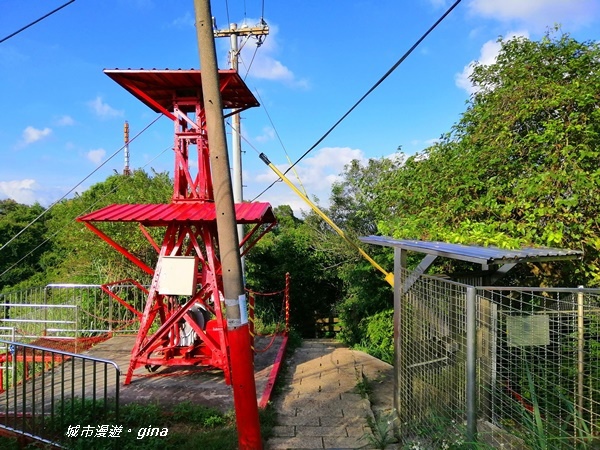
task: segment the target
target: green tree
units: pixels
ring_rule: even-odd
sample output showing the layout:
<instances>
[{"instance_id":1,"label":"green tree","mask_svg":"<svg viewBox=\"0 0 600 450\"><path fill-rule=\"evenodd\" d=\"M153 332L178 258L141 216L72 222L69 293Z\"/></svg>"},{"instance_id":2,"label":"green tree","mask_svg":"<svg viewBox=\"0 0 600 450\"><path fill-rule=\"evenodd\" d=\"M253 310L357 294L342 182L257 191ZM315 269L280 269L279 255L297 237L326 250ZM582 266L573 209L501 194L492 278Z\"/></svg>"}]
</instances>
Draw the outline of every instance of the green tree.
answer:
<instances>
[{"instance_id":1,"label":"green tree","mask_svg":"<svg viewBox=\"0 0 600 450\"><path fill-rule=\"evenodd\" d=\"M337 304L335 308L343 326L340 337L346 344L353 345L361 343L365 340L371 316L392 306L393 292L383 275L358 253L355 248L342 239L323 223L323 230L316 244L321 249L327 249L336 254L340 261L337 267L337 275L343 283L343 296ZM403 163L403 155L399 153L392 158L370 159L364 165L356 159L347 165L338 182L333 184L328 216L342 229L348 237L364 247L359 241L360 236L377 234L376 212L374 206L378 200L372 188L380 182L382 174L395 172L401 168ZM393 271L392 253L389 249L377 246L371 246L364 250L388 271Z\"/></svg>"},{"instance_id":2,"label":"green tree","mask_svg":"<svg viewBox=\"0 0 600 450\"><path fill-rule=\"evenodd\" d=\"M600 244L598 220L600 209L600 93L600 45L595 42L579 42L555 29L538 42L519 37L503 42L496 63L489 65L475 64L471 80L479 90L471 97L467 110L449 134L421 154L408 158L401 170L383 174L373 191L377 200L372 204L381 233L399 238L432 239L454 242L512 247L520 245L540 245L585 250L584 264L536 265L531 267L534 274L549 283L576 283L597 285L600 281Z\"/></svg>"},{"instance_id":3,"label":"green tree","mask_svg":"<svg viewBox=\"0 0 600 450\"><path fill-rule=\"evenodd\" d=\"M50 212L51 217L48 223L48 236L52 243L52 252L46 256L45 262L49 272L48 278L54 281L86 283L103 283L131 277L131 278L144 280L147 275L89 230L82 223L75 221L78 217L111 204L169 203L172 192L172 182L167 173L156 173L151 176L142 170L136 170L130 176L117 174L111 176L71 199L58 203ZM156 264L157 253L140 231L136 223L98 223L97 227L152 267ZM156 242L161 245L164 231L161 227L149 230Z\"/></svg>"},{"instance_id":4,"label":"green tree","mask_svg":"<svg viewBox=\"0 0 600 450\"><path fill-rule=\"evenodd\" d=\"M44 208L37 203L31 206L20 204L10 199L0 200L0 247L4 247L0 252L0 291L6 287L18 284L40 272L42 267L39 261L43 251L43 247L39 247L43 242L46 229L46 217L43 216L36 220L44 212ZM21 231L29 225L28 229L23 232Z\"/></svg>"},{"instance_id":5,"label":"green tree","mask_svg":"<svg viewBox=\"0 0 600 450\"><path fill-rule=\"evenodd\" d=\"M310 224L314 219L301 220L295 217L291 208L286 205L275 208L275 214L278 219L278 223L275 229L263 237L249 253L246 259L247 275L247 284L250 289L260 292L274 292L282 289L285 281L285 274L289 273L291 277L290 300L290 309L291 325L305 337L315 337L315 315L327 316L340 297L341 285L335 270L338 261L330 253L318 251L315 245L315 228Z\"/></svg>"}]
</instances>

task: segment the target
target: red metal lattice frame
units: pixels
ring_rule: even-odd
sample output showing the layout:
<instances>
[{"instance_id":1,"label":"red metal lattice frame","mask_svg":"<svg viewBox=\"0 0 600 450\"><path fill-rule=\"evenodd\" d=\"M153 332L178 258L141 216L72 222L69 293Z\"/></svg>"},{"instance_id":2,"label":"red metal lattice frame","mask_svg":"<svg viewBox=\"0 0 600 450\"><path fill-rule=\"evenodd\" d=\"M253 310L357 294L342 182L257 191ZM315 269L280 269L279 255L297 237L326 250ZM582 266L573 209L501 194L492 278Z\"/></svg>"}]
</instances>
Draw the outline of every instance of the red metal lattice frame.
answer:
<instances>
[{"instance_id":1,"label":"red metal lattice frame","mask_svg":"<svg viewBox=\"0 0 600 450\"><path fill-rule=\"evenodd\" d=\"M131 383L134 370L141 367L204 365L222 369L229 384L231 377L227 351L227 333L222 304L222 277L217 245L217 233L212 180L201 86L201 72L196 70L182 71L133 71L113 70L104 72L154 110L162 113L174 121L174 149L175 157L173 198L170 204L150 204L112 205L78 218L94 233L152 277L144 310L141 314L140 327L132 353L125 384ZM196 277L197 291L188 298L160 294L158 288L163 259L172 256L194 256L198 262ZM101 230L94 222L137 222L150 243L159 253L158 262L153 269ZM244 203L235 206L237 223L253 225L241 244L247 252L276 222L269 203ZM224 108L240 111L259 104L235 71L219 71ZM210 313L210 318L204 327L196 321L190 310L198 305ZM154 242L145 227L166 227L161 247ZM192 342L183 340L181 335L184 324L196 334ZM193 174L190 157L195 147L197 173ZM151 332L152 326L158 322L158 330Z\"/></svg>"}]
</instances>

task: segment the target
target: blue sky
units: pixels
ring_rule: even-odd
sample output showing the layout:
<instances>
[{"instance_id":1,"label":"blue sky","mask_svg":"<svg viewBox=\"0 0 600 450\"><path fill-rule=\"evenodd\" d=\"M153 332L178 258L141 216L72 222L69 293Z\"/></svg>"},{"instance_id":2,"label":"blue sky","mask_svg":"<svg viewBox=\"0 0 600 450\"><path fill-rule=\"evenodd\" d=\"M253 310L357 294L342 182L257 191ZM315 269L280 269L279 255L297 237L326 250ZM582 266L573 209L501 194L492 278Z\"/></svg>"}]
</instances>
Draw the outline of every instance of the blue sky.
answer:
<instances>
[{"instance_id":1,"label":"blue sky","mask_svg":"<svg viewBox=\"0 0 600 450\"><path fill-rule=\"evenodd\" d=\"M0 45L0 197L30 204L36 201L47 206L75 188L78 193L124 167L122 152L97 169L123 145L123 121L128 120L133 138L158 116L104 74L103 69L200 68L192 0L79 0ZM452 3L445 0L334 0L328 1L214 0L210 3L219 29L230 23L256 25L263 11L271 32L255 55L255 40L244 44L239 71L262 105L243 113L245 199L252 199L275 179L257 156L262 151L283 170L303 154L397 61ZM579 40L599 40L600 0L464 0L421 46L309 155L296 168L305 190L326 204L331 184L350 160L391 156L400 145L408 155L424 149L458 121L472 90L467 77L471 61L494 62L498 36L523 35L537 40L555 22ZM172 171L172 122L164 116L131 143L131 167L160 171ZM66 2L66 0L3 0L0 4L0 40ZM297 212L307 209L290 189L279 183L260 198L275 205L291 204ZM228 39L216 39L220 68L227 68Z\"/></svg>"}]
</instances>

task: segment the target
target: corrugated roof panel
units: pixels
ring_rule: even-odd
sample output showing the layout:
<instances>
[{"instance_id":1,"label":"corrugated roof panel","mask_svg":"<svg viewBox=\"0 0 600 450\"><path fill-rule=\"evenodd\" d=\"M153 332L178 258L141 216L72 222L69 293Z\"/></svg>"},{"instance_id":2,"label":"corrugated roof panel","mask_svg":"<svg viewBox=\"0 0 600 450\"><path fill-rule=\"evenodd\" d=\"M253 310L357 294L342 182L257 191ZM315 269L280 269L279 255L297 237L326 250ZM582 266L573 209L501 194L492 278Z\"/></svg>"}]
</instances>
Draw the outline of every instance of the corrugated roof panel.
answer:
<instances>
[{"instance_id":1,"label":"corrugated roof panel","mask_svg":"<svg viewBox=\"0 0 600 450\"><path fill-rule=\"evenodd\" d=\"M135 70L129 69L125 70L116 69L103 71L106 74L137 98L156 112L161 112L155 105L148 101L145 95L160 105L165 109L172 112L174 98L203 98L201 82L202 78L200 70L193 69L187 70L147 70L143 69ZM252 107L259 106L259 103L237 72L233 70L219 70L219 79L221 86L221 96L224 109L246 109ZM185 112L192 112L193 106L179 105L180 109Z\"/></svg>"},{"instance_id":2,"label":"corrugated roof panel","mask_svg":"<svg viewBox=\"0 0 600 450\"><path fill-rule=\"evenodd\" d=\"M487 265L521 262L546 261L581 258L584 252L576 250L549 248L540 247L538 248L530 247L518 249L504 249L490 246L486 247L480 246L456 244L432 241L400 240L378 236L360 237L361 242L377 245L394 247L416 252L429 254Z\"/></svg>"},{"instance_id":3,"label":"corrugated roof panel","mask_svg":"<svg viewBox=\"0 0 600 450\"><path fill-rule=\"evenodd\" d=\"M138 222L148 226L164 226L174 222L207 222L216 220L215 203L201 202L182 202L169 204L114 204L80 217L76 220L83 222ZM272 223L276 220L270 204L262 202L235 204L237 222L242 224L263 223Z\"/></svg>"}]
</instances>

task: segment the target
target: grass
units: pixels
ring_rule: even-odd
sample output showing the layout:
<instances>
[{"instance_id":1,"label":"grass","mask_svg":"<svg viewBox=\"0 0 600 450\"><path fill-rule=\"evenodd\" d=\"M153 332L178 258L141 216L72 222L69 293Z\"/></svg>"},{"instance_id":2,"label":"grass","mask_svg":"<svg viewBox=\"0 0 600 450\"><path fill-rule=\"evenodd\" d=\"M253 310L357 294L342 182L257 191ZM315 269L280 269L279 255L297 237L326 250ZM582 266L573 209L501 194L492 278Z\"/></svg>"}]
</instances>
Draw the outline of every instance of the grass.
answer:
<instances>
[{"instance_id":1,"label":"grass","mask_svg":"<svg viewBox=\"0 0 600 450\"><path fill-rule=\"evenodd\" d=\"M46 420L44 426L48 439L58 441L68 450L111 450L115 449L166 450L173 448L180 448L188 450L233 450L238 448L238 439L234 412L223 413L218 410L189 402L183 402L166 411L157 404L140 404L134 403L120 406L118 421L115 417L115 407L111 404L105 411L99 401L95 405L92 400L77 400L64 402L65 415L61 424L57 419L53 422ZM81 426L77 437L65 437L68 425L76 425L93 427L95 433L101 425L109 426L109 430L113 430L115 425L124 427L118 437L81 437ZM259 410L259 418L263 442L271 436L273 427L277 424L277 413L270 403L266 408ZM14 450L28 448L53 448L32 444L28 447L19 443L17 439L0 436L0 450ZM289 336L286 355L290 355L303 344L301 337L292 330ZM286 364L282 364L275 386L275 393L282 390L285 383ZM155 435L162 432L165 436Z\"/></svg>"},{"instance_id":2,"label":"grass","mask_svg":"<svg viewBox=\"0 0 600 450\"><path fill-rule=\"evenodd\" d=\"M239 448L234 412L223 413L218 410L189 402L182 402L167 412L156 404L130 404L121 406L119 418L115 418L114 408L103 411L90 400L82 401L78 399L74 402L65 403L65 417L62 423L57 421L45 421L45 429L50 439L60 442L68 450L107 450L120 449L162 450L177 448L193 450L233 450ZM275 423L274 409L270 406L259 412L259 417L263 439L268 438ZM0 448L8 450L27 448L53 448L50 446L23 446L14 438L0 437ZM121 432L112 437L107 436L103 437L97 435L103 426L109 435L122 426ZM70 427L81 425L72 436L65 436ZM84 436L84 429L89 435Z\"/></svg>"}]
</instances>

